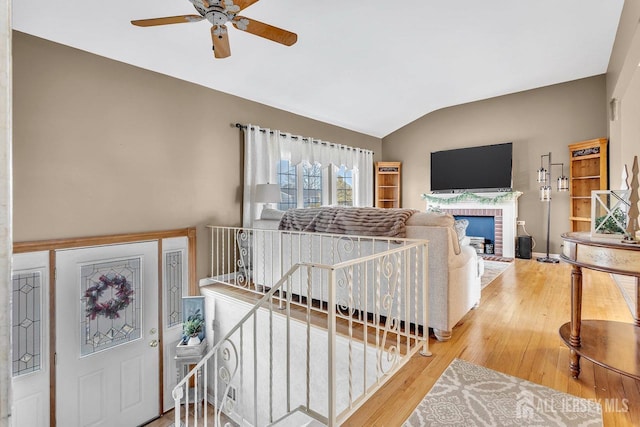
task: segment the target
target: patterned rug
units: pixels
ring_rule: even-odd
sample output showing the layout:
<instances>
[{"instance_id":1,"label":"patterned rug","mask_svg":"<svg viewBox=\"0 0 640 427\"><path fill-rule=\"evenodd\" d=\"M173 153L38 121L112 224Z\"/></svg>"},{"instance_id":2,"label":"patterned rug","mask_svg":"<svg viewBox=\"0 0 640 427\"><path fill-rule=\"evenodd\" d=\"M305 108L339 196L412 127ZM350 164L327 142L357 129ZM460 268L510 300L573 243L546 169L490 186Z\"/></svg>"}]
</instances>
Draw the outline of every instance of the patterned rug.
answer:
<instances>
[{"instance_id":1,"label":"patterned rug","mask_svg":"<svg viewBox=\"0 0 640 427\"><path fill-rule=\"evenodd\" d=\"M514 264L510 262L493 261L484 259L484 273L481 279L481 289L485 288L488 285L508 268Z\"/></svg>"},{"instance_id":2,"label":"patterned rug","mask_svg":"<svg viewBox=\"0 0 640 427\"><path fill-rule=\"evenodd\" d=\"M498 256L494 255L484 254L478 254L485 260L507 262L513 262L514 258Z\"/></svg>"},{"instance_id":3,"label":"patterned rug","mask_svg":"<svg viewBox=\"0 0 640 427\"><path fill-rule=\"evenodd\" d=\"M602 426L602 408L597 402L573 396L524 380L507 375L458 359L454 359L419 405L405 422L402 427L443 426L597 426Z\"/></svg>"}]
</instances>

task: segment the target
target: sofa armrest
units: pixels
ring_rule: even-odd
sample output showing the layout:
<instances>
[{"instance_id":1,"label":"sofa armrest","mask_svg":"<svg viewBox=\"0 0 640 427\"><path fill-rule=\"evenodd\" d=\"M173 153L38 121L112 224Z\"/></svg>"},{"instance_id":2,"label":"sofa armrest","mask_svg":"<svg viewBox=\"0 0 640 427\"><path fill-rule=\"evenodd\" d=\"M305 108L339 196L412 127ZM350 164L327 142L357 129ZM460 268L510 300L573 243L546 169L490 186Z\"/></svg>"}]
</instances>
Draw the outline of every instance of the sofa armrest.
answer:
<instances>
[{"instance_id":1,"label":"sofa armrest","mask_svg":"<svg viewBox=\"0 0 640 427\"><path fill-rule=\"evenodd\" d=\"M475 266L475 261L477 257L477 253L474 248L468 245L461 245L459 248L459 253L455 253L455 251L450 245L449 249L449 253L448 262L449 268L458 268L463 266L473 259ZM455 231L452 233L455 235Z\"/></svg>"}]
</instances>

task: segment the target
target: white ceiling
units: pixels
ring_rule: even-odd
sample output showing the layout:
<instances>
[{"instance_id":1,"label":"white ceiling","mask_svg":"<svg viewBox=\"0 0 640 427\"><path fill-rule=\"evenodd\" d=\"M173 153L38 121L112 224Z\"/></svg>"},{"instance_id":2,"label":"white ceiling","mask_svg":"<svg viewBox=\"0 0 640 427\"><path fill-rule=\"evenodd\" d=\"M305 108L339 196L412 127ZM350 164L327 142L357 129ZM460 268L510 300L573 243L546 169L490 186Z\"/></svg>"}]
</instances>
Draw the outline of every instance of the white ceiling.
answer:
<instances>
[{"instance_id":1,"label":"white ceiling","mask_svg":"<svg viewBox=\"0 0 640 427\"><path fill-rule=\"evenodd\" d=\"M120 0L98 1L57 0L53 1L15 0L13 4L13 27L20 31L311 118L377 137L383 137L430 112L445 107L605 73L624 0L411 0L407 1L373 0L361 1L261 0L239 14L298 33L298 42L289 48L228 26L232 57L225 59L213 59L208 21L144 28L131 26L130 20L197 13L188 0Z\"/></svg>"}]
</instances>

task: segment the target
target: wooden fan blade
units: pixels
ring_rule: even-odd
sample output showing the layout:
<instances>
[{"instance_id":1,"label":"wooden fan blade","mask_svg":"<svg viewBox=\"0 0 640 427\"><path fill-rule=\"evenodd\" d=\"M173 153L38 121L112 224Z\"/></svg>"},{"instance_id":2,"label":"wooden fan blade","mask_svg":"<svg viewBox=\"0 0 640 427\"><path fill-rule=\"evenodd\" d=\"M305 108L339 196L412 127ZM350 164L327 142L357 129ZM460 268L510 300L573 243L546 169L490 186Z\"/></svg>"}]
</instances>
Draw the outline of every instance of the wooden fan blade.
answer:
<instances>
[{"instance_id":1,"label":"wooden fan blade","mask_svg":"<svg viewBox=\"0 0 640 427\"><path fill-rule=\"evenodd\" d=\"M250 6L258 1L259 0L231 0L233 4L239 7L239 11L240 11ZM225 0L224 2L226 5L229 1L230 0Z\"/></svg>"},{"instance_id":2,"label":"wooden fan blade","mask_svg":"<svg viewBox=\"0 0 640 427\"><path fill-rule=\"evenodd\" d=\"M248 18L239 16L234 18L232 22L234 26L238 29L282 44L288 46L293 45L297 40L297 36L296 34L283 29Z\"/></svg>"},{"instance_id":3,"label":"wooden fan blade","mask_svg":"<svg viewBox=\"0 0 640 427\"><path fill-rule=\"evenodd\" d=\"M214 54L215 58L225 58L231 55L227 29L225 25L218 26L214 25L211 29L211 33L213 45Z\"/></svg>"},{"instance_id":4,"label":"wooden fan blade","mask_svg":"<svg viewBox=\"0 0 640 427\"><path fill-rule=\"evenodd\" d=\"M171 24L184 23L196 22L200 21L204 19L201 15L182 15L180 16L176 16L157 18L150 19L136 20L131 21L132 24L137 26L144 27L163 25Z\"/></svg>"}]
</instances>

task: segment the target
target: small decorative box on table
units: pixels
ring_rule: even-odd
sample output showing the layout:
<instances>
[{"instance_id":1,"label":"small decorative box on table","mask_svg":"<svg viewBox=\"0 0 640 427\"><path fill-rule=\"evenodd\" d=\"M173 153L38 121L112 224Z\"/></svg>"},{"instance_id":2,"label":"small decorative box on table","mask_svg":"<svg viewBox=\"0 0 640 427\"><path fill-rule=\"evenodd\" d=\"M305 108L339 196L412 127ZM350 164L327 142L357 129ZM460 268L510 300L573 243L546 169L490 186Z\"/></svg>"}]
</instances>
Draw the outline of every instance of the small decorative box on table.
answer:
<instances>
[{"instance_id":1,"label":"small decorative box on table","mask_svg":"<svg viewBox=\"0 0 640 427\"><path fill-rule=\"evenodd\" d=\"M628 219L627 217L630 209L630 190L603 190L599 191L592 191L591 212L591 237L622 239L625 237Z\"/></svg>"}]
</instances>

